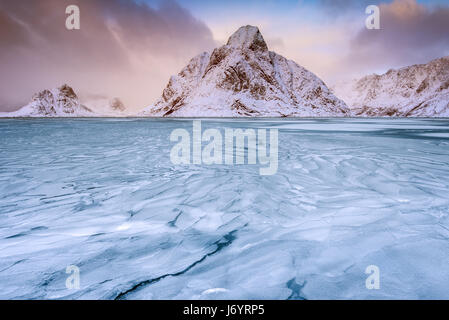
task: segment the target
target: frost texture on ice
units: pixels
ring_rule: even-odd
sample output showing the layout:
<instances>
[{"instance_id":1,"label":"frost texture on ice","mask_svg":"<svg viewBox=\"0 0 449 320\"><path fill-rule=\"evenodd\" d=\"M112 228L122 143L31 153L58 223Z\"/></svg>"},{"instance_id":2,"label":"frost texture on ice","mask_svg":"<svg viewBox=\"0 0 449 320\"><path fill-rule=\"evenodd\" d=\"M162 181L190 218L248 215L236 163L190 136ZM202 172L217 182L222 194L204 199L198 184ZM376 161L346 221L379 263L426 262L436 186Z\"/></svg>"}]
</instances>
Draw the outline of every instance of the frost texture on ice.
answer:
<instances>
[{"instance_id":1,"label":"frost texture on ice","mask_svg":"<svg viewBox=\"0 0 449 320\"><path fill-rule=\"evenodd\" d=\"M306 120L273 121L213 120L203 121L203 128L279 128L279 170L276 176L259 176L259 166L173 166L169 159L171 130L182 127L191 130L192 121L139 119L106 119L62 120L42 119L38 120L0 120L0 299L34 298L67 299L291 299L449 298L449 240L449 122L440 120ZM381 290L366 290L365 267L377 264L381 273ZM69 264L79 266L81 278L81 290L66 290L66 268Z\"/></svg>"}]
</instances>

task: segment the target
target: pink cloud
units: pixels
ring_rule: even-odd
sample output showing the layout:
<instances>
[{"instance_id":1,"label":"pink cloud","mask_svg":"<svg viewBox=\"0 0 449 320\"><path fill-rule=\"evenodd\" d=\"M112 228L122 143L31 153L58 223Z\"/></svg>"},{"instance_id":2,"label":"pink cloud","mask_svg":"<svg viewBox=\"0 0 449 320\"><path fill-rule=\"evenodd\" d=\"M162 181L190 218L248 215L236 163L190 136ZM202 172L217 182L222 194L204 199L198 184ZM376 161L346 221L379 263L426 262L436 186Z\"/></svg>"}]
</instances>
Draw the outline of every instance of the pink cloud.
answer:
<instances>
[{"instance_id":1,"label":"pink cloud","mask_svg":"<svg viewBox=\"0 0 449 320\"><path fill-rule=\"evenodd\" d=\"M26 103L34 92L66 83L70 84L79 92L121 97L127 105L138 109L152 103L160 93L170 75L176 72L194 55L214 47L215 43L208 27L173 1L166 1L157 9L131 1L111 0L62 0L12 1L0 0L0 67L2 74L0 81L0 95L6 108L16 107ZM81 30L69 31L65 28L65 8L72 4L79 5L81 12Z\"/></svg>"}]
</instances>

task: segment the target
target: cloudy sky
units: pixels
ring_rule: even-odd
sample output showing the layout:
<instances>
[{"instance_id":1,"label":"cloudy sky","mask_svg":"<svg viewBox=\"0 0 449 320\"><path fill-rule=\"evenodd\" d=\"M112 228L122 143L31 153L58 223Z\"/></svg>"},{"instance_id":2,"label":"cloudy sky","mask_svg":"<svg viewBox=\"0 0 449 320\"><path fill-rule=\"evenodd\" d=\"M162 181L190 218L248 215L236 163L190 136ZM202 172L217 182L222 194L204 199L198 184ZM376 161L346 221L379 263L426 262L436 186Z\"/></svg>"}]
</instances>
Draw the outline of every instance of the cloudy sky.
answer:
<instances>
[{"instance_id":1,"label":"cloudy sky","mask_svg":"<svg viewBox=\"0 0 449 320\"><path fill-rule=\"evenodd\" d=\"M138 111L156 100L172 74L176 74L193 56L223 44L238 27L249 24L258 26L271 49L309 69L328 83L371 73L382 73L391 68L426 62L449 54L449 0L443 0L254 0L239 1L233 0L67 0L0 0L0 111L10 111L27 103L34 92L68 83L84 100L96 97L120 97L129 108ZM79 5L81 12L81 30L69 31L65 28L65 8L72 4ZM365 9L368 4L380 5L381 12L381 30L367 30Z\"/></svg>"}]
</instances>

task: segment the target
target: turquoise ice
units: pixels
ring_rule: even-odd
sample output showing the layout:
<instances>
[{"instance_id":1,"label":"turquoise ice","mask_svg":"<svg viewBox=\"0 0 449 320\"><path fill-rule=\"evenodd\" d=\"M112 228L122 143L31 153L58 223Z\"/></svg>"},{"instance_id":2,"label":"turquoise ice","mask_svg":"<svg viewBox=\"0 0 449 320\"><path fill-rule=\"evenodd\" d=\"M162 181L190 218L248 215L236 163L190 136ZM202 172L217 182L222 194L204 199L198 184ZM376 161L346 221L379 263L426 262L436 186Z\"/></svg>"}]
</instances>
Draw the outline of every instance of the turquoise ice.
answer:
<instances>
[{"instance_id":1,"label":"turquoise ice","mask_svg":"<svg viewBox=\"0 0 449 320\"><path fill-rule=\"evenodd\" d=\"M279 132L279 166L276 176L259 176L259 166L238 165L173 165L170 161L170 133L177 128L192 129L192 120L112 119L54 119L0 120L0 299L348 299L384 299L449 298L449 120L388 119L252 120L211 119L202 121L203 128L277 128ZM380 290L368 290L364 284L368 276L365 271L372 264L380 269ZM80 290L66 289L66 267L74 265L80 269Z\"/></svg>"}]
</instances>

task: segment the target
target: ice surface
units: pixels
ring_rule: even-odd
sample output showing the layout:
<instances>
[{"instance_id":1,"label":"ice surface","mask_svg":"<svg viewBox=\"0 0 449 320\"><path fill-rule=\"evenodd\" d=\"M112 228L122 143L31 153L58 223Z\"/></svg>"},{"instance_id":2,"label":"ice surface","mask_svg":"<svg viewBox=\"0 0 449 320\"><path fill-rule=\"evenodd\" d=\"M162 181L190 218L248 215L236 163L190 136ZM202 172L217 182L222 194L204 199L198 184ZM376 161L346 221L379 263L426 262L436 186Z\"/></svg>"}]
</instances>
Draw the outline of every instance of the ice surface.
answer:
<instances>
[{"instance_id":1,"label":"ice surface","mask_svg":"<svg viewBox=\"0 0 449 320\"><path fill-rule=\"evenodd\" d=\"M275 176L259 176L259 166L175 166L170 163L170 132L177 127L191 130L192 120L121 119L38 119L34 120L0 120L0 299L99 299L292 299L449 298L449 120L357 120L353 119L325 120L204 120L202 128L279 128L279 170ZM81 279L81 290L70 290L65 287L68 265L79 266ZM367 290L365 268L373 264L380 268L380 290Z\"/></svg>"}]
</instances>

